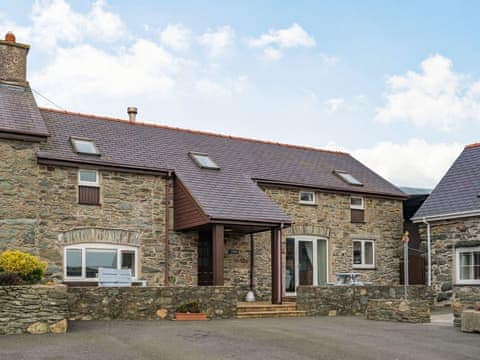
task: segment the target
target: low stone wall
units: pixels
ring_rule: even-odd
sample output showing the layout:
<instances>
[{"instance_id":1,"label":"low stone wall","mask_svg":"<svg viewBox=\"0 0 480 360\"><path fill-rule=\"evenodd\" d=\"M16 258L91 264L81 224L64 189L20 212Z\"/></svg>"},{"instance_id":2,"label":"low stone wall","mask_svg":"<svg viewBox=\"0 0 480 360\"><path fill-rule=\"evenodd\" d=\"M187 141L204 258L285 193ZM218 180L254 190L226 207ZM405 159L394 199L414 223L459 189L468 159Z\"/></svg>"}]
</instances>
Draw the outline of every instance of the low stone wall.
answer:
<instances>
[{"instance_id":1,"label":"low stone wall","mask_svg":"<svg viewBox=\"0 0 480 360\"><path fill-rule=\"evenodd\" d=\"M68 306L67 297L67 291L66 287L61 285L49 286L36 285L34 286L0 286L0 335L27 333L39 334L51 332L52 333L63 333L67 331Z\"/></svg>"},{"instance_id":2,"label":"low stone wall","mask_svg":"<svg viewBox=\"0 0 480 360\"><path fill-rule=\"evenodd\" d=\"M454 315L454 327L461 327L461 315L463 310L470 309L475 309L475 307L480 306L480 286L455 286L453 292L453 296L454 300L452 304Z\"/></svg>"},{"instance_id":3,"label":"low stone wall","mask_svg":"<svg viewBox=\"0 0 480 360\"><path fill-rule=\"evenodd\" d=\"M68 301L71 320L108 320L112 319L131 320L173 319L176 308L180 305L195 301L199 304L201 310L207 313L210 319L234 318L236 314L237 290L233 287L220 287L213 286L209 287L139 287L117 288L89 287L68 287Z\"/></svg>"},{"instance_id":4,"label":"low stone wall","mask_svg":"<svg viewBox=\"0 0 480 360\"><path fill-rule=\"evenodd\" d=\"M358 286L330 286L300 286L297 290L297 306L298 310L306 311L308 316L326 316L334 313L338 315L364 315L368 305L368 301L372 299L402 299L404 296L404 286L382 286L378 285ZM408 287L408 298L412 300L426 300L429 304L433 304L433 294L430 287L419 285L412 285Z\"/></svg>"},{"instance_id":5,"label":"low stone wall","mask_svg":"<svg viewBox=\"0 0 480 360\"><path fill-rule=\"evenodd\" d=\"M369 299L366 311L366 317L368 320L389 321L398 322L421 323L426 323L430 322L430 306L428 301L424 300L411 300L413 301L382 299Z\"/></svg>"}]
</instances>

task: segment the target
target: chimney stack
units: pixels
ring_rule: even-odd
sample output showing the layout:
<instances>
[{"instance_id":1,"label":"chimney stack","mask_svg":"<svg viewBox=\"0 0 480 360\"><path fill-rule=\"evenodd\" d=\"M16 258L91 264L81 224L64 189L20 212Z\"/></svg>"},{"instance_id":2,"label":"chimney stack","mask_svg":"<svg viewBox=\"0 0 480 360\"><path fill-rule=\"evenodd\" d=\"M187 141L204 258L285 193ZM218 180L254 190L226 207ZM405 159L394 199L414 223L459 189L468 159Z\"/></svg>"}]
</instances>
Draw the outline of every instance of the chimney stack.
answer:
<instances>
[{"instance_id":1,"label":"chimney stack","mask_svg":"<svg viewBox=\"0 0 480 360\"><path fill-rule=\"evenodd\" d=\"M127 111L129 117L129 121L132 123L134 123L136 120L136 116L138 112L138 111L137 107L129 107L128 106Z\"/></svg>"},{"instance_id":2,"label":"chimney stack","mask_svg":"<svg viewBox=\"0 0 480 360\"><path fill-rule=\"evenodd\" d=\"M11 32L8 32L5 36L5 40L0 40L0 82L17 85L26 86L28 85L26 78L27 55L29 50L29 45L18 43L17 44L15 35Z\"/></svg>"}]
</instances>

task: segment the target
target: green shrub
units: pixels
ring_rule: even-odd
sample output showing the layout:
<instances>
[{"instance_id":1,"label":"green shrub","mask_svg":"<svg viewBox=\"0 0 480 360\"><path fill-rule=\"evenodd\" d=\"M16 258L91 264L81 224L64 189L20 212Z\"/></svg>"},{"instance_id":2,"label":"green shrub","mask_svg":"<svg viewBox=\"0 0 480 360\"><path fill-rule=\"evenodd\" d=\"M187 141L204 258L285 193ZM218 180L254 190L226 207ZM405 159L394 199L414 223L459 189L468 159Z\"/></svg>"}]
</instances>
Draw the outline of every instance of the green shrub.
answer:
<instances>
[{"instance_id":1,"label":"green shrub","mask_svg":"<svg viewBox=\"0 0 480 360\"><path fill-rule=\"evenodd\" d=\"M32 255L27 253L15 250L8 250L0 254L0 272L9 273L16 273L24 281L31 284L39 282L43 276L47 266L46 262L40 261L38 257Z\"/></svg>"},{"instance_id":2,"label":"green shrub","mask_svg":"<svg viewBox=\"0 0 480 360\"><path fill-rule=\"evenodd\" d=\"M186 304L183 304L179 306L176 308L176 312L181 313L200 313L201 311L198 303L194 301Z\"/></svg>"}]
</instances>

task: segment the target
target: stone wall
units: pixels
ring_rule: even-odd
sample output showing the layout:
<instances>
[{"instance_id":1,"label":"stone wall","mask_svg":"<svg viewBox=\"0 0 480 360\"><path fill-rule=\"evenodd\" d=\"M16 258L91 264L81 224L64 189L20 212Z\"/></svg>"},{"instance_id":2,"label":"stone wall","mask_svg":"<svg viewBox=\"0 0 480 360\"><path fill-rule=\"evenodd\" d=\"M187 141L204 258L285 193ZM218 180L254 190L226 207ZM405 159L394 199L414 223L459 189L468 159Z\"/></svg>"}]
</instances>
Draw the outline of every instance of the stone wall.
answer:
<instances>
[{"instance_id":1,"label":"stone wall","mask_svg":"<svg viewBox=\"0 0 480 360\"><path fill-rule=\"evenodd\" d=\"M461 327L461 315L463 310L470 309L474 309L480 305L480 286L455 286L453 289L453 300L452 306L454 314L454 327Z\"/></svg>"},{"instance_id":2,"label":"stone wall","mask_svg":"<svg viewBox=\"0 0 480 360\"><path fill-rule=\"evenodd\" d=\"M471 245L480 246L480 219L477 217L447 220L431 222L431 247L432 269L432 286L436 296L436 302L452 301L453 291L453 287L455 284L456 273L455 264L455 248L459 246ZM422 248L426 249L427 233L426 224L420 224L419 229L422 242Z\"/></svg>"},{"instance_id":3,"label":"stone wall","mask_svg":"<svg viewBox=\"0 0 480 360\"><path fill-rule=\"evenodd\" d=\"M417 323L426 323L430 322L430 306L427 300L412 300L408 301L402 300L378 299L369 299L366 311L366 318L369 320Z\"/></svg>"},{"instance_id":4,"label":"stone wall","mask_svg":"<svg viewBox=\"0 0 480 360\"><path fill-rule=\"evenodd\" d=\"M308 316L324 316L329 315L332 311L339 315L364 315L366 311L369 300L386 299L402 299L404 296L404 286L381 286L371 285L369 286L300 286L297 291L297 309L306 311ZM413 285L408 287L408 299L417 300L425 300L433 305L433 296L430 288L422 285Z\"/></svg>"},{"instance_id":5,"label":"stone wall","mask_svg":"<svg viewBox=\"0 0 480 360\"><path fill-rule=\"evenodd\" d=\"M62 333L67 331L68 306L67 297L67 290L65 286L45 286L37 285L35 286L0 286L0 335L27 333Z\"/></svg>"},{"instance_id":6,"label":"stone wall","mask_svg":"<svg viewBox=\"0 0 480 360\"><path fill-rule=\"evenodd\" d=\"M237 293L235 287L146 287L112 288L68 287L68 300L71 320L108 320L112 319L129 320L152 320L165 318L170 319L174 318L175 311L178 306L194 301L198 302L202 311L207 313L210 319L234 318L236 314Z\"/></svg>"}]
</instances>

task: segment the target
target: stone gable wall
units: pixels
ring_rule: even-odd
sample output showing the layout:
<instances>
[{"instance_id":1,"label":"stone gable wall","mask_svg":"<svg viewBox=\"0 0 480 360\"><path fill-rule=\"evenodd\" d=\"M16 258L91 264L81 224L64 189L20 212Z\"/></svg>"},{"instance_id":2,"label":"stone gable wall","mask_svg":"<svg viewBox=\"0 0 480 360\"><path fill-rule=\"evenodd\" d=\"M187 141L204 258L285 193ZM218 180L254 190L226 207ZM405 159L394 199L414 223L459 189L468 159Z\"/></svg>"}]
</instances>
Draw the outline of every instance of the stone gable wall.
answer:
<instances>
[{"instance_id":1,"label":"stone gable wall","mask_svg":"<svg viewBox=\"0 0 480 360\"><path fill-rule=\"evenodd\" d=\"M305 205L299 204L299 190L269 186L265 186L263 191L294 219L293 227L284 229L282 246L284 273L285 271L285 259L286 237L300 235L312 235L327 239L329 251L329 281L335 281L335 273L355 271L364 274L364 280L379 284L399 284L399 261L402 245L401 241L403 217L402 212L402 201L369 197L365 197L365 223L361 224L350 223L350 196L346 195L316 192L316 205ZM265 299L269 298L269 293L271 278L270 261L270 233L255 234L255 279L257 292L260 298ZM375 261L377 267L373 270L353 269L353 239L370 239L375 240Z\"/></svg>"},{"instance_id":2,"label":"stone gable wall","mask_svg":"<svg viewBox=\"0 0 480 360\"><path fill-rule=\"evenodd\" d=\"M431 241L432 286L436 297L436 302L452 301L456 276L455 248L467 244L480 246L480 218L476 217L469 218L435 221L430 223ZM424 251L427 246L427 226L422 223L418 225L422 243L421 246Z\"/></svg>"}]
</instances>

